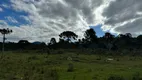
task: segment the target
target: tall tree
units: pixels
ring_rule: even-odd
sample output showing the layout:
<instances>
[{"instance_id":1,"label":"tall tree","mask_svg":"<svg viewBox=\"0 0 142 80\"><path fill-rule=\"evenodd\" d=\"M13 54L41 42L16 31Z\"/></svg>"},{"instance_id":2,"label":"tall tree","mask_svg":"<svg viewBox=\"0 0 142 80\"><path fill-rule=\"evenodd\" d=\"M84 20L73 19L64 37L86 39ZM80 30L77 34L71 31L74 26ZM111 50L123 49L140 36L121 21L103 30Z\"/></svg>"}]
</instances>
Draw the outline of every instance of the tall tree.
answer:
<instances>
[{"instance_id":1,"label":"tall tree","mask_svg":"<svg viewBox=\"0 0 142 80\"><path fill-rule=\"evenodd\" d=\"M108 32L107 31L103 37L108 41L106 42L112 42L114 38L114 34L113 36L112 34Z\"/></svg>"},{"instance_id":2,"label":"tall tree","mask_svg":"<svg viewBox=\"0 0 142 80\"><path fill-rule=\"evenodd\" d=\"M112 50L112 49L114 46L114 38L115 40L114 35L110 34L112 33L106 32L104 36L103 37L106 42L107 43L105 43L107 48L110 50Z\"/></svg>"},{"instance_id":3,"label":"tall tree","mask_svg":"<svg viewBox=\"0 0 142 80\"><path fill-rule=\"evenodd\" d=\"M132 34L130 33L126 33L123 39L124 39L127 45L130 45L132 41L131 38L132 40Z\"/></svg>"},{"instance_id":4,"label":"tall tree","mask_svg":"<svg viewBox=\"0 0 142 80\"><path fill-rule=\"evenodd\" d=\"M124 35L128 38L132 38L132 34L131 33L127 33Z\"/></svg>"},{"instance_id":5,"label":"tall tree","mask_svg":"<svg viewBox=\"0 0 142 80\"><path fill-rule=\"evenodd\" d=\"M55 44L57 43L55 38L51 38L50 43L50 45Z\"/></svg>"},{"instance_id":6,"label":"tall tree","mask_svg":"<svg viewBox=\"0 0 142 80\"><path fill-rule=\"evenodd\" d=\"M141 42L142 40L142 35L139 35L137 38L138 42Z\"/></svg>"},{"instance_id":7,"label":"tall tree","mask_svg":"<svg viewBox=\"0 0 142 80\"><path fill-rule=\"evenodd\" d=\"M137 38L137 44L138 42L139 46L142 46L142 35L141 35L137 36L136 40Z\"/></svg>"},{"instance_id":8,"label":"tall tree","mask_svg":"<svg viewBox=\"0 0 142 80\"><path fill-rule=\"evenodd\" d=\"M87 30L86 30L84 35L85 39L89 42L97 42L97 38L96 33L93 29L89 29Z\"/></svg>"},{"instance_id":9,"label":"tall tree","mask_svg":"<svg viewBox=\"0 0 142 80\"><path fill-rule=\"evenodd\" d=\"M28 45L31 43L27 40L19 40L19 43L18 41L19 48L23 49Z\"/></svg>"},{"instance_id":10,"label":"tall tree","mask_svg":"<svg viewBox=\"0 0 142 80\"><path fill-rule=\"evenodd\" d=\"M120 34L119 33L118 38L124 38L126 36L124 34Z\"/></svg>"},{"instance_id":11,"label":"tall tree","mask_svg":"<svg viewBox=\"0 0 142 80\"><path fill-rule=\"evenodd\" d=\"M73 42L72 41L77 39L78 38L78 34L77 36L74 32L70 31L65 31L63 32L59 35L60 39L61 40L71 42L69 41Z\"/></svg>"},{"instance_id":12,"label":"tall tree","mask_svg":"<svg viewBox=\"0 0 142 80\"><path fill-rule=\"evenodd\" d=\"M128 33L124 34L119 34L119 38L124 39L128 39L132 38L132 34L131 33Z\"/></svg>"},{"instance_id":13,"label":"tall tree","mask_svg":"<svg viewBox=\"0 0 142 80\"><path fill-rule=\"evenodd\" d=\"M0 32L3 36L3 44L2 49L3 53L4 51L5 47L4 49L5 39L6 41L5 35L8 34L12 33L13 31L8 28L6 29L0 29Z\"/></svg>"}]
</instances>

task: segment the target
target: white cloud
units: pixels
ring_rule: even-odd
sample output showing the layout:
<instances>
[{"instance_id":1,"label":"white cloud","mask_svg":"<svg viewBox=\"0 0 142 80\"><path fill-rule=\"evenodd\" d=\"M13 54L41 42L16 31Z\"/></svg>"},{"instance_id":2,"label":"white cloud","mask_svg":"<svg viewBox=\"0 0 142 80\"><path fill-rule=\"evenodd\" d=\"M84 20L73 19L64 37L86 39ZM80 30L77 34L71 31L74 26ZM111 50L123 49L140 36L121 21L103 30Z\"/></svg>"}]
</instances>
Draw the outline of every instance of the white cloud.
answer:
<instances>
[{"instance_id":1,"label":"white cloud","mask_svg":"<svg viewBox=\"0 0 142 80\"><path fill-rule=\"evenodd\" d=\"M14 23L18 23L18 21L14 18L10 16L6 16L8 17L5 17L8 21Z\"/></svg>"},{"instance_id":2,"label":"white cloud","mask_svg":"<svg viewBox=\"0 0 142 80\"><path fill-rule=\"evenodd\" d=\"M12 41L13 40L26 39L30 41L40 41L49 42L50 37L54 37L58 38L58 35L62 32L68 30L74 31L78 35L81 37L83 36L83 32L91 26L101 24L103 25L102 29L105 31L109 30L114 33L119 33L132 32L134 36L135 35L142 33L141 23L142 21L141 16L142 18L142 0L11 0L12 5L11 5L13 9L19 12L19 11L23 11L29 14L28 15L28 16L19 16L29 22L31 23L26 25L22 25L19 27L11 27L14 31L14 33L10 35Z\"/></svg>"},{"instance_id":3,"label":"white cloud","mask_svg":"<svg viewBox=\"0 0 142 80\"><path fill-rule=\"evenodd\" d=\"M4 11L3 10L0 6L0 12Z\"/></svg>"},{"instance_id":4,"label":"white cloud","mask_svg":"<svg viewBox=\"0 0 142 80\"><path fill-rule=\"evenodd\" d=\"M28 16L20 15L20 18L23 19L28 22L31 23L31 21Z\"/></svg>"},{"instance_id":5,"label":"white cloud","mask_svg":"<svg viewBox=\"0 0 142 80\"><path fill-rule=\"evenodd\" d=\"M0 20L0 26L4 25L8 25L7 24L4 20Z\"/></svg>"},{"instance_id":6,"label":"white cloud","mask_svg":"<svg viewBox=\"0 0 142 80\"><path fill-rule=\"evenodd\" d=\"M17 11L24 11L30 15L26 16L21 16L21 18L23 18L26 20L31 22L31 25L24 25L21 27L18 28L22 29L24 28L27 33L28 35L29 33L29 38L31 38L34 42L34 40L38 40L48 42L51 37L57 37L58 39L58 35L62 32L68 30L74 31L75 33L81 37L82 37L85 30L89 28L89 26L95 24L95 16L93 12L96 8L100 6L102 2L102 0L76 0L78 1L74 0L11 0L13 9L14 9ZM26 36L25 37L26 39Z\"/></svg>"},{"instance_id":7,"label":"white cloud","mask_svg":"<svg viewBox=\"0 0 142 80\"><path fill-rule=\"evenodd\" d=\"M0 6L6 8L10 8L11 6L7 4L1 4Z\"/></svg>"},{"instance_id":8,"label":"white cloud","mask_svg":"<svg viewBox=\"0 0 142 80\"><path fill-rule=\"evenodd\" d=\"M112 2L111 2L109 6L104 9L103 14L102 16L107 18L106 19L104 22L105 26L104 24L103 29L109 30L114 33L128 33L128 32L133 34L133 36L139 35L136 33L141 33L142 31L141 23L142 21L142 0L116 0ZM107 28L108 24L110 27L111 28Z\"/></svg>"}]
</instances>

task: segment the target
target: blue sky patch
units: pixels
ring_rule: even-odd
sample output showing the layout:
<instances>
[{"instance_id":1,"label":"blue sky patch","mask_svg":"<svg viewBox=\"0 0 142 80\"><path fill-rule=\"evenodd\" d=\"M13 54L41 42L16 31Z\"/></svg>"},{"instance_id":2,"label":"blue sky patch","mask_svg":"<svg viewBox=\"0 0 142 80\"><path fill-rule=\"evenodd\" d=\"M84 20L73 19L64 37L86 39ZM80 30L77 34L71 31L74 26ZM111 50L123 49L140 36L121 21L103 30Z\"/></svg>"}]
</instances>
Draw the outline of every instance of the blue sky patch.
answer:
<instances>
[{"instance_id":1,"label":"blue sky patch","mask_svg":"<svg viewBox=\"0 0 142 80\"><path fill-rule=\"evenodd\" d=\"M30 24L29 22L19 16L28 16L28 13L20 11L13 10L10 6L11 6L11 4L10 0L1 0L0 2L0 6L3 10L4 11L0 12L0 20L2 20L6 22L8 22L6 23L10 26L17 26L17 27L21 25ZM6 17L11 17L17 21L18 21L18 23L14 23L8 20ZM6 8L2 6L3 4L8 5L9 5L10 8Z\"/></svg>"},{"instance_id":2,"label":"blue sky patch","mask_svg":"<svg viewBox=\"0 0 142 80\"><path fill-rule=\"evenodd\" d=\"M99 37L101 37L106 33L101 29L102 25L100 24L96 26L90 26L90 28L94 29L96 33L96 35Z\"/></svg>"}]
</instances>

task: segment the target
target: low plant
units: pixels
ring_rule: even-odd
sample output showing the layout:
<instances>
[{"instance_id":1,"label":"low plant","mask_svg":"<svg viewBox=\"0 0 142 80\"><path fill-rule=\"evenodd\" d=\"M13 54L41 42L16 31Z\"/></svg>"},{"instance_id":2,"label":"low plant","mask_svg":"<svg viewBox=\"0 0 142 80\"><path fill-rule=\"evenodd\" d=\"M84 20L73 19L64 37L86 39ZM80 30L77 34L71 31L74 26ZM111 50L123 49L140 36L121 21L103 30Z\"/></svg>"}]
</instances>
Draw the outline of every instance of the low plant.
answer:
<instances>
[{"instance_id":1,"label":"low plant","mask_svg":"<svg viewBox=\"0 0 142 80\"><path fill-rule=\"evenodd\" d=\"M112 75L107 79L110 80L125 80L122 76Z\"/></svg>"},{"instance_id":2,"label":"low plant","mask_svg":"<svg viewBox=\"0 0 142 80\"><path fill-rule=\"evenodd\" d=\"M74 66L71 62L70 64L69 62L67 72L73 72L74 70Z\"/></svg>"}]
</instances>

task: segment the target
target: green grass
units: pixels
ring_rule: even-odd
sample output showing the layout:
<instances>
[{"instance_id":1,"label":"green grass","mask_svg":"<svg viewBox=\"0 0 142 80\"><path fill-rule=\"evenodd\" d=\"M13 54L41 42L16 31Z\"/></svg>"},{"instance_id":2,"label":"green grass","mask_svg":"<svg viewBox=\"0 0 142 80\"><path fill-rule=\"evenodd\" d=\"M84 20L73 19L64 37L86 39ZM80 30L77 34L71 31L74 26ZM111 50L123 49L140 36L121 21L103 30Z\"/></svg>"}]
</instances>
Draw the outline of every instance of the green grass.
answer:
<instances>
[{"instance_id":1,"label":"green grass","mask_svg":"<svg viewBox=\"0 0 142 80\"><path fill-rule=\"evenodd\" d=\"M131 56L107 56L94 54L94 55L86 53L80 54L82 53L78 54L77 52L63 52L63 54L49 54L37 52L28 51L26 52L5 52L4 54L0 53L0 80L108 80L109 77L113 75L120 76L127 80L132 80L132 77L137 73L139 73L141 78L142 70L142 57L136 56L135 57ZM109 58L115 59L111 61L107 61L108 57ZM73 69L70 71L68 71L69 68ZM71 66L69 65L70 63L71 65Z\"/></svg>"}]
</instances>

